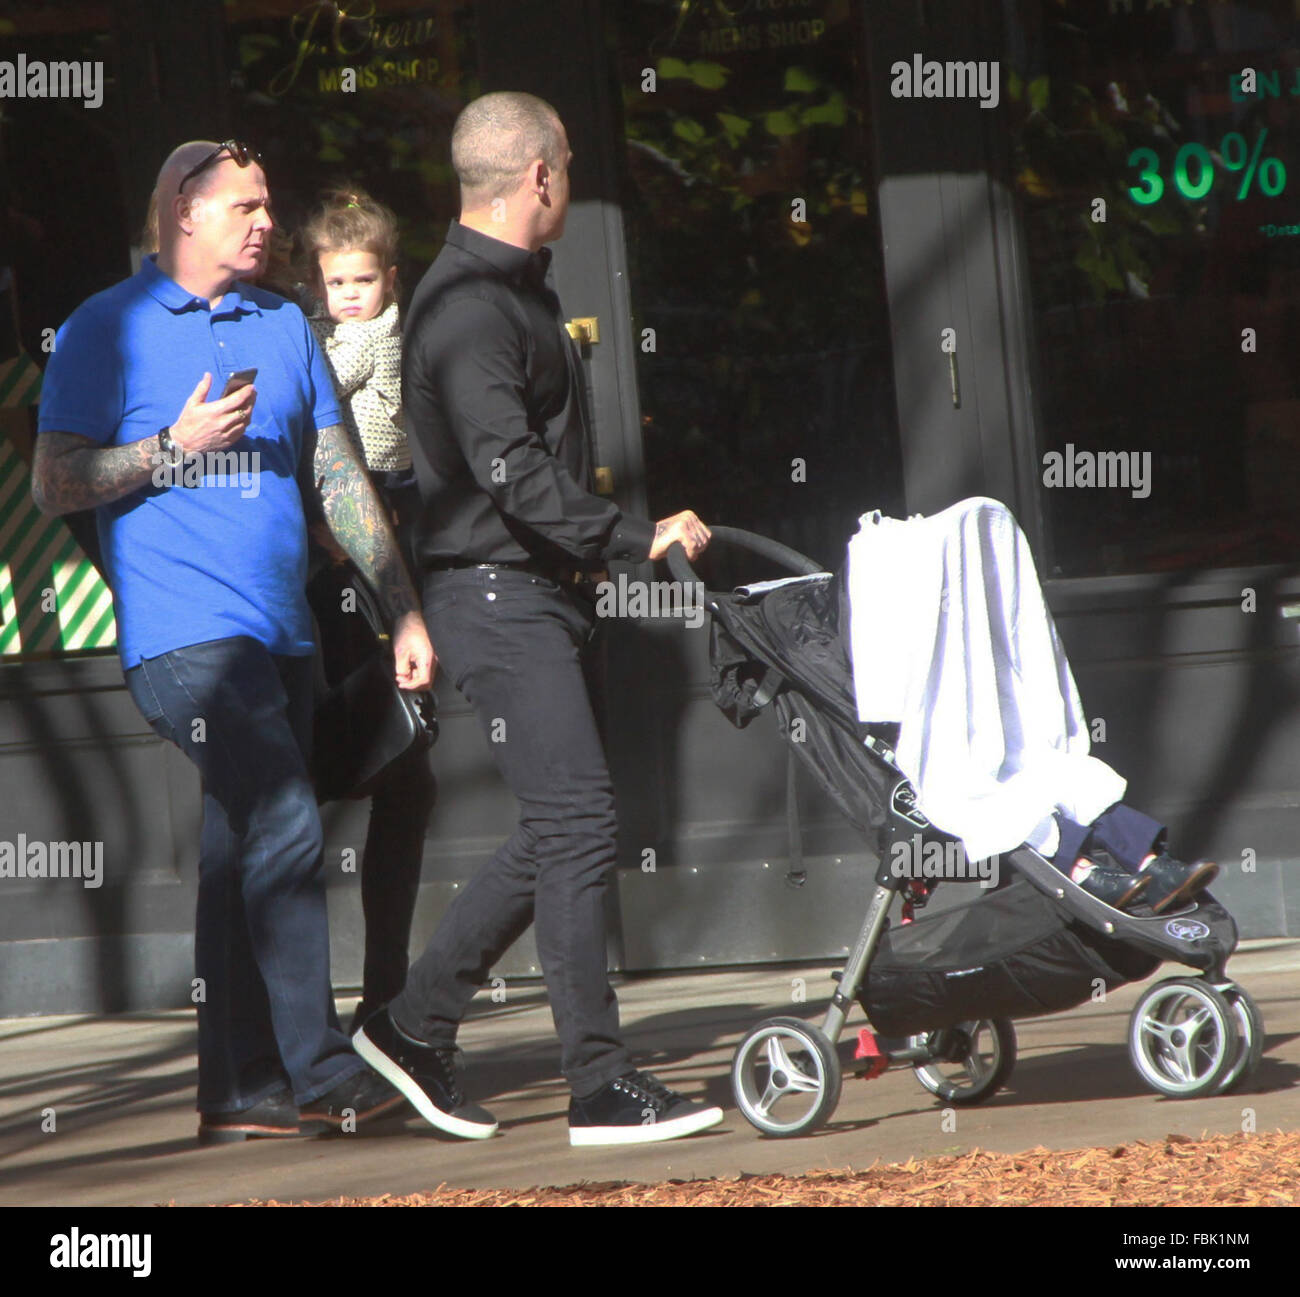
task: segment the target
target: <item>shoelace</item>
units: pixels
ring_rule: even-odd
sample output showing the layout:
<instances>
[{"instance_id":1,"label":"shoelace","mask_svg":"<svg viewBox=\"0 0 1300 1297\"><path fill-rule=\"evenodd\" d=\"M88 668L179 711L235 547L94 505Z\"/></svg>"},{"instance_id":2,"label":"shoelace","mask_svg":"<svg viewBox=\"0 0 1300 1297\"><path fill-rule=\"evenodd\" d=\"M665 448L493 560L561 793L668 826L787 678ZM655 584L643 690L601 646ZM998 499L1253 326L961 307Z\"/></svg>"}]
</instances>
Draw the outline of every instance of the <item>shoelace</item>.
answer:
<instances>
[{"instance_id":1,"label":"shoelace","mask_svg":"<svg viewBox=\"0 0 1300 1297\"><path fill-rule=\"evenodd\" d=\"M459 1047L432 1047L426 1046L425 1050L431 1053L439 1073L439 1078L453 1106L460 1107L465 1098L459 1088L457 1073L457 1058L462 1052Z\"/></svg>"},{"instance_id":2,"label":"shoelace","mask_svg":"<svg viewBox=\"0 0 1300 1297\"><path fill-rule=\"evenodd\" d=\"M450 1099L454 1106L459 1107L464 1103L464 1096L459 1087L458 1078L459 1057L462 1051L457 1047L437 1050L437 1056L444 1073L446 1086Z\"/></svg>"},{"instance_id":3,"label":"shoelace","mask_svg":"<svg viewBox=\"0 0 1300 1297\"><path fill-rule=\"evenodd\" d=\"M616 1087L624 1089L634 1097L642 1099L660 1109L665 1108L671 1100L675 1098L675 1094L650 1074L635 1071L632 1075L620 1078L614 1083Z\"/></svg>"}]
</instances>

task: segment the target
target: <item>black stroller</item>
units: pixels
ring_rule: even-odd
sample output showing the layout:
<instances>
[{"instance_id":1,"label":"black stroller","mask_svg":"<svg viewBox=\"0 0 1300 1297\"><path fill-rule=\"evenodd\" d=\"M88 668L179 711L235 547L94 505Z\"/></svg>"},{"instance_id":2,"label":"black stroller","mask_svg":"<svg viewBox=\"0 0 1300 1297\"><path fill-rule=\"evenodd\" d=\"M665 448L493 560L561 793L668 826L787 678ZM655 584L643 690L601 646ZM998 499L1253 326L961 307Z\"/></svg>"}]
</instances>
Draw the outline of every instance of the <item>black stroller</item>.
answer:
<instances>
[{"instance_id":1,"label":"black stroller","mask_svg":"<svg viewBox=\"0 0 1300 1297\"><path fill-rule=\"evenodd\" d=\"M911 1065L920 1083L946 1104L975 1104L992 1095L1007 1080L1017 1055L1013 1019L1063 1011L1128 982L1145 979L1167 960L1198 970L1198 975L1167 978L1147 988L1132 1012L1127 1035L1130 1058L1145 1084L1170 1097L1191 1098L1224 1092L1247 1079L1259 1062L1265 1033L1255 1001L1227 977L1224 967L1238 940L1235 922L1207 891L1176 913L1122 912L1096 900L1027 845L1002 858L998 885L975 899L912 921L934 885L890 868L896 842L932 844L949 856L960 845L925 820L891 750L897 728L862 725L857 717L848 646L848 604L843 581L792 549L748 532L717 525L712 543L735 546L796 576L703 595L711 614L711 685L716 703L741 728L770 704L785 737L819 783L879 854L874 891L821 1028L791 1017L770 1018L750 1030L736 1050L731 1077L737 1104L751 1124L771 1136L801 1135L829 1119L839 1099L842 1069L836 1045L855 999L875 1029L859 1033L860 1076L875 1077L891 1065ZM667 557L675 580L702 584L679 545ZM893 927L888 914L900 896L905 922Z\"/></svg>"}]
</instances>

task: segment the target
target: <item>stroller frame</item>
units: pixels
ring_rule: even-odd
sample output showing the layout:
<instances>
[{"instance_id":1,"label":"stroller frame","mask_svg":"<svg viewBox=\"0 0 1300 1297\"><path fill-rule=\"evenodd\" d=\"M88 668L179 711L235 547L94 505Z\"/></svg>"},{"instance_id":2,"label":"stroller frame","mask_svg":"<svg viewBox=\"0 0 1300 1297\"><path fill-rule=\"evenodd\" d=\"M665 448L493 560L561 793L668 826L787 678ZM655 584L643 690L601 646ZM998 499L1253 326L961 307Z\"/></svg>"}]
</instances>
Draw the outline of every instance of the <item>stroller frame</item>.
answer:
<instances>
[{"instance_id":1,"label":"stroller frame","mask_svg":"<svg viewBox=\"0 0 1300 1297\"><path fill-rule=\"evenodd\" d=\"M1131 1015L1128 1034L1129 1055L1142 1080L1162 1094L1183 1098L1224 1092L1246 1080L1258 1063L1263 1047L1263 1023L1256 1004L1226 974L1226 963L1237 943L1237 928L1230 915L1208 892L1202 892L1175 914L1132 913L1112 908L1085 891L1032 848L1022 845L1001 860L1080 926L1154 957L1195 968L1200 976L1167 978L1146 989ZM895 897L902 896L909 909L925 905L928 889L892 872L884 842L921 831L922 841L953 841L933 827L900 789L911 789L887 740L856 722L856 713L841 697L829 711L842 743L846 734L895 782L880 837L882 846L867 911L819 1028L792 1016L768 1019L751 1030L738 1045L732 1068L733 1091L744 1116L766 1135L785 1136L804 1134L828 1120L838 1101L843 1071L837 1047L853 1004L859 1001L867 973L887 931ZM919 1082L945 1103L972 1104L987 1098L1003 1084L1015 1062L1015 1031L1009 1018L966 1020L899 1039L860 1031L857 1058L867 1060L858 1074L872 1079L891 1066L912 1065ZM762 675L749 698L752 709L765 708L798 680L791 659L774 654L762 635L749 634L737 610L771 597L742 586L733 594L704 590L704 604L730 637L751 654ZM713 541L738 546L801 576L830 577L820 565L784 545L736 528L714 526ZM667 556L674 579L704 587L679 544ZM791 747L815 769L809 746L791 740ZM851 820L862 827L858 817L837 797ZM956 1077L944 1075L945 1065L956 1065ZM786 1116L791 1099L798 1112Z\"/></svg>"}]
</instances>

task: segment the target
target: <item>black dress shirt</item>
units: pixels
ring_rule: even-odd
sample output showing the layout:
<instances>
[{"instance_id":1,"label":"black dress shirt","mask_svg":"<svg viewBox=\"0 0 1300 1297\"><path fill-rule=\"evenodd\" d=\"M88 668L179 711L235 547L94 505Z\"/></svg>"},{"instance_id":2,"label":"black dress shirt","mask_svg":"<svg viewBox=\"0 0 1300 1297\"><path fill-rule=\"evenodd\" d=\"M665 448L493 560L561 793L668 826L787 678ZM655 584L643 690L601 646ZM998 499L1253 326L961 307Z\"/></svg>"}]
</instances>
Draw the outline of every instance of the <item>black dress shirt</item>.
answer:
<instances>
[{"instance_id":1,"label":"black dress shirt","mask_svg":"<svg viewBox=\"0 0 1300 1297\"><path fill-rule=\"evenodd\" d=\"M611 559L646 559L653 541L654 523L622 513L614 503L592 492L587 419L579 358L563 324L558 298L546 282L551 251L528 252L452 221L444 248L421 280L408 311L403 344L403 405L423 509L415 534L415 552L422 569L452 560L598 568Z\"/></svg>"}]
</instances>

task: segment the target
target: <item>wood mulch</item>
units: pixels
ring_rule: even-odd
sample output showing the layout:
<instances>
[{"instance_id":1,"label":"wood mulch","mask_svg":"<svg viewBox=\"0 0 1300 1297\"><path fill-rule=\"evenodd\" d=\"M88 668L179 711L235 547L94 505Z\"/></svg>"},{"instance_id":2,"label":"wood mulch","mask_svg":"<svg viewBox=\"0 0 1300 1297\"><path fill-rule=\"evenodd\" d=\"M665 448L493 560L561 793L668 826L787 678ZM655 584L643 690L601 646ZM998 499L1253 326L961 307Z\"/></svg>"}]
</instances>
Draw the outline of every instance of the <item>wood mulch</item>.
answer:
<instances>
[{"instance_id":1,"label":"wood mulch","mask_svg":"<svg viewBox=\"0 0 1300 1297\"><path fill-rule=\"evenodd\" d=\"M245 1206L999 1206L1294 1206L1300 1203L1300 1132L1209 1136L1198 1140L1179 1134L1117 1146L1056 1151L1040 1147L1013 1155L977 1150L961 1155L873 1166L862 1172L828 1171L795 1176L743 1174L730 1178L652 1183L604 1182L524 1189L474 1190L439 1187L431 1192L363 1198L343 1197L317 1203L250 1201Z\"/></svg>"}]
</instances>

